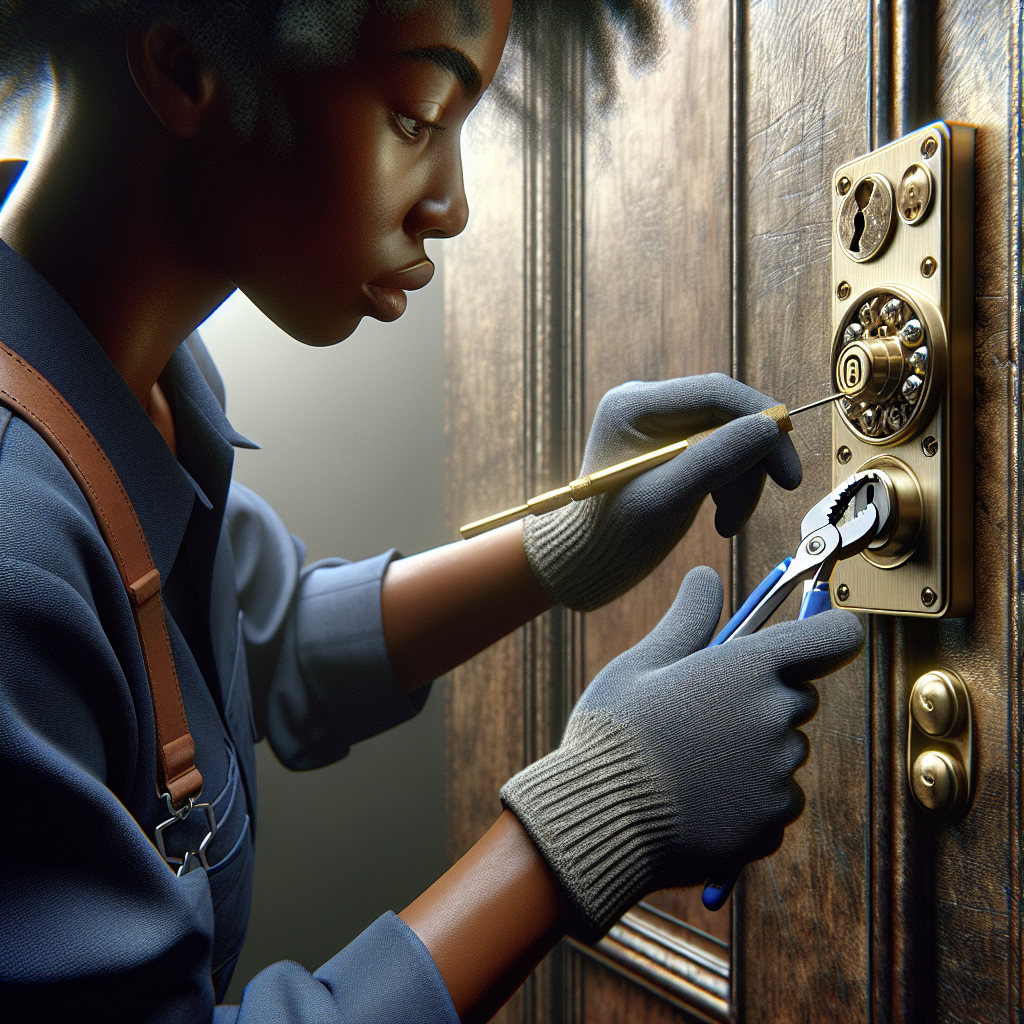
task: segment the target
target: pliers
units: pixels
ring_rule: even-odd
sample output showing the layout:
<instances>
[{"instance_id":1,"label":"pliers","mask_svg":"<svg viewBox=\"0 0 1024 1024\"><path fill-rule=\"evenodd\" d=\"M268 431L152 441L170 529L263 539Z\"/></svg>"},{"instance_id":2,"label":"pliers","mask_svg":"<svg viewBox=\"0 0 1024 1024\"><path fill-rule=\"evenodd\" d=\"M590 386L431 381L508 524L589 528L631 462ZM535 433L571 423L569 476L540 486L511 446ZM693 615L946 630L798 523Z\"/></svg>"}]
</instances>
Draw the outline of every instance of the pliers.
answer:
<instances>
[{"instance_id":1,"label":"pliers","mask_svg":"<svg viewBox=\"0 0 1024 1024\"><path fill-rule=\"evenodd\" d=\"M752 633L761 627L800 583L804 588L799 618L803 619L831 607L828 583L837 562L860 553L887 530L892 512L886 481L876 469L856 472L811 508L801 522L802 539L795 553L776 566L751 594L710 645L715 646ZM742 869L742 864L723 882L708 882L701 900L709 910L719 910L728 897Z\"/></svg>"}]
</instances>

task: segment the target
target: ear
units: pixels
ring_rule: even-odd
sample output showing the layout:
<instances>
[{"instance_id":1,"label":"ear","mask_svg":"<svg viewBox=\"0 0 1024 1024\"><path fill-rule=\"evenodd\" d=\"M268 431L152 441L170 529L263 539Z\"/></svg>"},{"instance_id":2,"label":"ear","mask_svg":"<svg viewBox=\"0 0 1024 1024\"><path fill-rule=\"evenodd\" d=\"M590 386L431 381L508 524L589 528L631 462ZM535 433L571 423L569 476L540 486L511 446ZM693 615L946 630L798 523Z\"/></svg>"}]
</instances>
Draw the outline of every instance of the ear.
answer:
<instances>
[{"instance_id":1,"label":"ear","mask_svg":"<svg viewBox=\"0 0 1024 1024\"><path fill-rule=\"evenodd\" d=\"M213 104L218 85L214 74L202 64L191 45L179 28L170 24L160 24L130 32L127 41L127 57L130 73L140 93L164 127L178 138L188 138L196 133Z\"/></svg>"}]
</instances>

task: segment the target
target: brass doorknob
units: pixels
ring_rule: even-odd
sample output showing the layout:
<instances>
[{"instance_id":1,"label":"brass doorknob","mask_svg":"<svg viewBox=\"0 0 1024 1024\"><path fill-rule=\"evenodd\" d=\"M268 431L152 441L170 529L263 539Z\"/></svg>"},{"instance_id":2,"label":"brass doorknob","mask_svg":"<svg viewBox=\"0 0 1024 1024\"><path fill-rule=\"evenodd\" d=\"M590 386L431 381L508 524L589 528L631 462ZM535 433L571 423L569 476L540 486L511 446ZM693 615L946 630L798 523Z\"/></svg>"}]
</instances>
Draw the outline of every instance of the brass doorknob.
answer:
<instances>
[{"instance_id":1,"label":"brass doorknob","mask_svg":"<svg viewBox=\"0 0 1024 1024\"><path fill-rule=\"evenodd\" d=\"M941 671L932 671L920 677L914 685L910 700L910 711L916 725L924 732L931 736L942 737L959 730L963 723L964 710L958 698L956 688L949 676Z\"/></svg>"},{"instance_id":2,"label":"brass doorknob","mask_svg":"<svg viewBox=\"0 0 1024 1024\"><path fill-rule=\"evenodd\" d=\"M960 818L966 813L970 803L973 772L973 727L970 695L962 679L952 670L936 669L921 675L915 682L910 692L907 761L908 782L914 798L922 809L936 816L947 818Z\"/></svg>"},{"instance_id":3,"label":"brass doorknob","mask_svg":"<svg viewBox=\"0 0 1024 1024\"><path fill-rule=\"evenodd\" d=\"M965 804L967 792L965 771L958 759L940 751L926 750L915 759L911 775L911 784L915 797L922 806L936 815L945 816L953 814Z\"/></svg>"}]
</instances>

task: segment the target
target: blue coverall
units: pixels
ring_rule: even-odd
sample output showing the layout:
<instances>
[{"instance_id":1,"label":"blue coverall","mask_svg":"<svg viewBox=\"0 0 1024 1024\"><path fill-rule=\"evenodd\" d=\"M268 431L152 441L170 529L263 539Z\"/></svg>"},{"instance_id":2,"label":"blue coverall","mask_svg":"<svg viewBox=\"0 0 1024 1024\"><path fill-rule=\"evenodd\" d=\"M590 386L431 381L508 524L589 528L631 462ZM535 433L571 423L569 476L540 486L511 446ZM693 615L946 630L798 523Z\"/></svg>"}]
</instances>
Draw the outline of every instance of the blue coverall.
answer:
<instances>
[{"instance_id":1,"label":"blue coverall","mask_svg":"<svg viewBox=\"0 0 1024 1024\"><path fill-rule=\"evenodd\" d=\"M234 447L251 445L232 429L215 394L223 385L196 335L178 349L159 380L175 416L177 460L98 343L49 283L0 241L0 339L34 365L71 403L110 458L138 513L161 577L173 654L205 791L219 822L210 852L211 868L177 878L153 846L154 829L168 814L155 789L155 740L151 698L128 598L84 496L56 456L30 426L0 410L0 686L3 813L0 1012L10 1020L197 1021L458 1021L441 976L418 937L389 912L313 974L293 962L275 963L249 983L241 1007L219 1007L244 938L252 886L256 805L253 743L264 736L289 768L317 767L345 756L350 744L415 715L428 693L404 694L391 670L382 636L379 586L392 552L356 564L334 559L303 569L304 551L265 502L230 479ZM205 832L206 816L195 813L166 831L170 853L194 848Z\"/></svg>"}]
</instances>

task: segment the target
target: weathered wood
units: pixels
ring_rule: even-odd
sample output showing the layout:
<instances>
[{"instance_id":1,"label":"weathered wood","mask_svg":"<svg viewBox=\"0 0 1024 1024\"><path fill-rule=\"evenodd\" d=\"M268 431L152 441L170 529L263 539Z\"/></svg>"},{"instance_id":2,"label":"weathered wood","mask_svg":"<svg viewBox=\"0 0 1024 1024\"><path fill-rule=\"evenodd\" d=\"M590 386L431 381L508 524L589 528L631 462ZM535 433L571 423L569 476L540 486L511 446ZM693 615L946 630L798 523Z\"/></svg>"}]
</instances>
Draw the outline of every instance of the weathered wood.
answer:
<instances>
[{"instance_id":1,"label":"weathered wood","mask_svg":"<svg viewBox=\"0 0 1024 1024\"><path fill-rule=\"evenodd\" d=\"M941 665L959 672L971 694L976 723L977 790L972 809L961 823L936 828L928 875L934 925L932 1000L922 1002L929 1019L945 1022L1020 1019L1020 878L1011 871L1020 864L1020 662L1014 658L1013 633L1020 625L1020 575L1014 585L1014 561L1019 572L1020 506L1020 450L1009 441L1020 438L1019 322L1012 318L1013 294L1019 295L1020 26L1021 6L1011 0L942 0L937 26L938 116L977 125L975 261L975 613L968 619L914 625L907 631L898 668L904 714L908 690L920 672ZM900 757L905 758L906 719L900 724ZM893 1005L894 1020L903 1007Z\"/></svg>"},{"instance_id":2,"label":"weathered wood","mask_svg":"<svg viewBox=\"0 0 1024 1024\"><path fill-rule=\"evenodd\" d=\"M471 210L469 226L463 236L446 243L446 432L447 436L446 515L454 538L459 525L519 502L525 492L524 450L524 224L518 199L522 192L522 133L503 116L493 98L487 96L464 130L464 171ZM524 667L527 661L521 631L496 644L451 674L446 690L446 809L449 859L456 860L488 829L500 812L499 789L509 777L524 766ZM528 1000L520 990L495 1018L508 1024L526 1019Z\"/></svg>"},{"instance_id":3,"label":"weathered wood","mask_svg":"<svg viewBox=\"0 0 1024 1024\"><path fill-rule=\"evenodd\" d=\"M833 0L810 5L794 2L751 5L746 14L745 122L737 127L745 140L743 200L745 305L739 333L738 373L748 384L793 405L827 393L830 332L830 182L833 168L867 149L867 12ZM744 908L738 941L744 993L741 1016L748 1021L862 1021L867 1015L869 705L863 659L821 684L821 709L805 730L812 746L810 761L796 776L808 799L803 816L788 830L779 852L744 871ZM747 593L798 540L798 525L807 507L830 489L831 442L828 412L803 415L792 435L804 465L804 484L793 494L767 487L757 515L736 543L740 590ZM794 617L797 609L791 600L782 613Z\"/></svg>"},{"instance_id":4,"label":"weathered wood","mask_svg":"<svg viewBox=\"0 0 1024 1024\"><path fill-rule=\"evenodd\" d=\"M813 755L798 776L808 806L775 855L745 871L735 913L731 989L738 1021L994 1021L1021 1017L1020 402L1020 324L1012 299L1020 287L1020 5L1012 0L937 0L935 22L902 0L878 0L854 11L835 0L732 5L683 4L690 19L674 20L663 63L644 77L623 74L620 111L588 129L584 146L550 97L573 84L571 67L527 65L518 81L534 121L518 135L484 112L469 129L468 178L476 215L465 237L451 244L449 268L449 515L454 527L564 479L574 467L598 399L616 382L725 369L790 405L823 395L828 381L830 214L828 189L832 168L905 130L925 111L978 125L976 261L976 613L969 619L934 623L871 617L865 655L821 686L822 708L807 728ZM556 613L459 670L449 688L449 823L453 857L475 840L497 813L497 789L511 772L551 747L572 695L614 656L654 626L691 564L710 563L741 597L791 548L805 507L830 488L831 439L827 412L802 417L793 436L805 466L805 484L793 495L768 485L757 516L733 547L731 586L729 546L714 533L709 503L676 554L631 594L587 617ZM905 760L907 694L918 673L941 664L960 672L972 694L977 725L977 797L966 819L952 826L925 818L908 796ZM504 1021L686 1019L603 965L563 949L503 1013ZM655 894L653 904L727 940L727 918L704 913L695 890ZM934 33L936 53L921 55Z\"/></svg>"},{"instance_id":5,"label":"weathered wood","mask_svg":"<svg viewBox=\"0 0 1024 1024\"><path fill-rule=\"evenodd\" d=\"M731 363L731 204L730 93L730 17L725 5L695 4L692 20L675 20L659 69L639 77L621 69L621 113L596 126L587 139L585 230L584 379L586 419L588 424L604 391L628 379L652 380L715 371L729 372ZM588 681L611 659L644 636L667 610L685 573L695 565L710 564L723 578L727 596L730 588L730 544L713 529L713 505L709 501L677 550L647 580L615 602L587 616L584 628L584 675ZM697 889L660 895L657 904L725 940L729 935L728 910L712 915L702 907Z\"/></svg>"},{"instance_id":6,"label":"weathered wood","mask_svg":"<svg viewBox=\"0 0 1024 1024\"><path fill-rule=\"evenodd\" d=\"M588 960L583 969L583 1020L588 1024L691 1024L697 1024L697 1019L664 1002L661 998L602 965Z\"/></svg>"},{"instance_id":7,"label":"weathered wood","mask_svg":"<svg viewBox=\"0 0 1024 1024\"><path fill-rule=\"evenodd\" d=\"M522 192L521 139L500 116L494 104L487 100L466 127L466 185L471 207L471 223L464 235L447 243L446 262L447 435L449 444L446 509L453 537L459 525L521 500L523 489L523 222L517 204L506 201ZM492 823L500 811L498 791L507 778L523 765L522 638L513 635L454 672L447 688L448 848L453 860L466 851Z\"/></svg>"}]
</instances>

